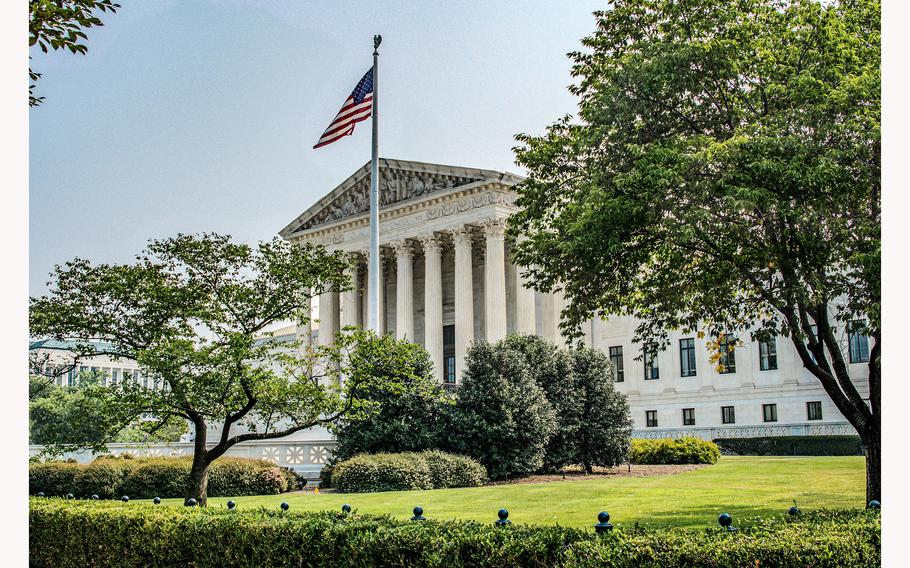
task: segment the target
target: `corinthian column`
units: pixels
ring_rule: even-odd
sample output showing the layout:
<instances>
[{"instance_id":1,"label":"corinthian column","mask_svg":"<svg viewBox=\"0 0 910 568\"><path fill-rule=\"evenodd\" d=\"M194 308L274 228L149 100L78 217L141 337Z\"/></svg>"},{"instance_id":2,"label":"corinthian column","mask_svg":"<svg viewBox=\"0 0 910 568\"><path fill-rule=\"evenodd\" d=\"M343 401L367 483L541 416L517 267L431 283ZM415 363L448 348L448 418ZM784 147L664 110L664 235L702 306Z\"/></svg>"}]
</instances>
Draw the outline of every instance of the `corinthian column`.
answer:
<instances>
[{"instance_id":1,"label":"corinthian column","mask_svg":"<svg viewBox=\"0 0 910 568\"><path fill-rule=\"evenodd\" d=\"M419 237L424 250L425 260L425 292L424 296L425 304L424 310L425 318L424 345L428 352L433 365L436 378L439 382L443 382L444 378L442 306L441 259L441 249L440 242L433 234Z\"/></svg>"},{"instance_id":2,"label":"corinthian column","mask_svg":"<svg viewBox=\"0 0 910 568\"><path fill-rule=\"evenodd\" d=\"M466 227L450 230L453 239L455 252L455 338L456 380L460 382L462 375L467 348L473 339L474 320L473 311L472 252L472 240L470 231Z\"/></svg>"},{"instance_id":3,"label":"corinthian column","mask_svg":"<svg viewBox=\"0 0 910 568\"><path fill-rule=\"evenodd\" d=\"M384 317L383 294L384 289L383 266L380 248L379 277L380 289L377 296L378 304L378 335L385 333ZM369 320L368 306L369 290L369 250L362 250L361 254L368 261L364 269L368 276L364 280L363 294L362 296L363 300L362 305L363 310L362 321L366 324Z\"/></svg>"},{"instance_id":4,"label":"corinthian column","mask_svg":"<svg viewBox=\"0 0 910 568\"><path fill-rule=\"evenodd\" d=\"M518 333L534 335L536 331L536 322L535 294L534 290L528 287L529 279L522 275L523 267L516 265L516 287L515 291L516 303L516 330Z\"/></svg>"},{"instance_id":5,"label":"corinthian column","mask_svg":"<svg viewBox=\"0 0 910 568\"><path fill-rule=\"evenodd\" d=\"M358 260L354 255L350 255L352 264L345 271L349 278L351 283L350 289L342 293L341 298L341 326L356 326L358 322L358 289L359 269Z\"/></svg>"},{"instance_id":6,"label":"corinthian column","mask_svg":"<svg viewBox=\"0 0 910 568\"><path fill-rule=\"evenodd\" d=\"M319 308L319 329L318 340L320 344L325 345L331 344L338 329L339 294L334 291L328 291L320 295Z\"/></svg>"},{"instance_id":7,"label":"corinthian column","mask_svg":"<svg viewBox=\"0 0 910 568\"><path fill-rule=\"evenodd\" d=\"M491 342L497 341L505 337L507 328L506 321L505 258L504 238L505 223L503 219L494 218L485 220L482 224L484 229L486 248L485 271L485 315L486 339Z\"/></svg>"},{"instance_id":8,"label":"corinthian column","mask_svg":"<svg viewBox=\"0 0 910 568\"><path fill-rule=\"evenodd\" d=\"M414 340L413 295L413 256L410 244L403 240L391 244L396 252L397 266L396 293L396 339Z\"/></svg>"}]
</instances>

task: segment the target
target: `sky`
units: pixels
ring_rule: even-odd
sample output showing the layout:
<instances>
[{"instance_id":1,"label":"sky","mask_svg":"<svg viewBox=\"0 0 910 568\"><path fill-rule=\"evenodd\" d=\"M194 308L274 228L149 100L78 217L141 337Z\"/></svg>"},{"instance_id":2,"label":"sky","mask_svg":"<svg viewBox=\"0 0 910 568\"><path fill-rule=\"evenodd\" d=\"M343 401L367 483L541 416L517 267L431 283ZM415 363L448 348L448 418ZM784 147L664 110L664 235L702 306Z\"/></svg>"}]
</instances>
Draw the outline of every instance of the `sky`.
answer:
<instances>
[{"instance_id":1,"label":"sky","mask_svg":"<svg viewBox=\"0 0 910 568\"><path fill-rule=\"evenodd\" d=\"M129 263L149 240L183 233L220 232L247 243L273 238L284 226L370 159L370 122L359 123L352 136L317 150L311 148L372 62L372 35L380 32L380 156L523 173L512 153L516 133L541 134L552 121L576 111L576 99L566 89L573 82L568 52L581 49L580 40L594 31L593 11L606 8L606 2L496 1L401 2L237 0L121 0L118 13L101 15L105 26L89 30L88 55L31 50L33 69L43 74L36 90L46 101L29 112L29 215L30 295L42 295L52 267L76 257L107 263Z\"/></svg>"}]
</instances>

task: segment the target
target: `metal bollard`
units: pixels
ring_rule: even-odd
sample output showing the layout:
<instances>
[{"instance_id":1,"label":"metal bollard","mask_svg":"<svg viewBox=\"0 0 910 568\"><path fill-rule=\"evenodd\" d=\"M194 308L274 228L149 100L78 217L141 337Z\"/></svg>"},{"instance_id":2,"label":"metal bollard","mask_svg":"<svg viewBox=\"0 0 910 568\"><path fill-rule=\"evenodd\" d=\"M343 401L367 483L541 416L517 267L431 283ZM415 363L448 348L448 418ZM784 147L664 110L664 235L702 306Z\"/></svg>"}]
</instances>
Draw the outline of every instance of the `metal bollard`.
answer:
<instances>
[{"instance_id":1,"label":"metal bollard","mask_svg":"<svg viewBox=\"0 0 910 568\"><path fill-rule=\"evenodd\" d=\"M608 512L603 511L598 514L598 523L594 526L597 533L601 534L609 532L613 529L613 525L609 522L610 516Z\"/></svg>"},{"instance_id":2,"label":"metal bollard","mask_svg":"<svg viewBox=\"0 0 910 568\"><path fill-rule=\"evenodd\" d=\"M413 510L414 516L410 519L413 521L424 521L427 519L423 515L423 508L419 506L415 506Z\"/></svg>"},{"instance_id":3,"label":"metal bollard","mask_svg":"<svg viewBox=\"0 0 910 568\"><path fill-rule=\"evenodd\" d=\"M732 526L732 516L725 512L719 515L718 520L719 524L723 527L729 532L737 531L738 529Z\"/></svg>"},{"instance_id":4,"label":"metal bollard","mask_svg":"<svg viewBox=\"0 0 910 568\"><path fill-rule=\"evenodd\" d=\"M350 514L351 510L351 506L348 504L343 504L341 508L342 512L345 514Z\"/></svg>"},{"instance_id":5,"label":"metal bollard","mask_svg":"<svg viewBox=\"0 0 910 568\"><path fill-rule=\"evenodd\" d=\"M227 505L227 509L232 511L235 510L236 506L236 504L233 500L229 500L226 504Z\"/></svg>"},{"instance_id":6,"label":"metal bollard","mask_svg":"<svg viewBox=\"0 0 910 568\"><path fill-rule=\"evenodd\" d=\"M511 522L508 518L509 514L508 509L503 508L498 511L498 519L494 524L501 527L507 526L511 524Z\"/></svg>"}]
</instances>

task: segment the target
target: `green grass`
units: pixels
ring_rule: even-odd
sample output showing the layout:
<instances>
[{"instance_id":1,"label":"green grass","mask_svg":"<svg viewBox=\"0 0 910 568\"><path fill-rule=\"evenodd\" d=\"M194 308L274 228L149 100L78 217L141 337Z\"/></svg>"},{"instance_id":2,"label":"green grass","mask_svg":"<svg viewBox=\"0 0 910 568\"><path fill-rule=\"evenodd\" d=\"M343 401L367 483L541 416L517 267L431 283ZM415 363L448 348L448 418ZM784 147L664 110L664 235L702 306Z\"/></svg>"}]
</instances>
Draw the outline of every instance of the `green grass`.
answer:
<instances>
[{"instance_id":1,"label":"green grass","mask_svg":"<svg viewBox=\"0 0 910 568\"><path fill-rule=\"evenodd\" d=\"M493 522L500 507L508 508L512 522L584 527L596 524L596 514L602 510L610 511L612 523L619 526L634 524L694 527L713 526L719 513L726 511L733 515L735 525L743 525L758 517L782 514L795 500L801 509L834 508L860 508L864 506L864 462L862 457L724 457L715 465L682 474L648 477L607 478L592 480L571 480L532 484L514 484L461 489L375 493L369 494L302 493L234 498L240 508L264 507L276 508L286 500L294 511L339 509L346 502L360 513L387 514L404 519L409 518L414 505L423 506L425 517L437 519L459 519ZM224 507L228 498L210 498L209 506ZM165 504L180 505L182 500L164 500Z\"/></svg>"}]
</instances>

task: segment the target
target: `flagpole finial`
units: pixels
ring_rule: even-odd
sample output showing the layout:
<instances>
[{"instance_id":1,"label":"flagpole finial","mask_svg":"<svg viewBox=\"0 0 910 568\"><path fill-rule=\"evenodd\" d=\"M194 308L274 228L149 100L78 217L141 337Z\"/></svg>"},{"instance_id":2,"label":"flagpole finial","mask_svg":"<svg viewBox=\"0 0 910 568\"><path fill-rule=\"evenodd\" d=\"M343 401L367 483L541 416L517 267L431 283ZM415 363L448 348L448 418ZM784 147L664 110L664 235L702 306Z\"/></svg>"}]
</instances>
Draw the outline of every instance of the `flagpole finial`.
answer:
<instances>
[{"instance_id":1,"label":"flagpole finial","mask_svg":"<svg viewBox=\"0 0 910 568\"><path fill-rule=\"evenodd\" d=\"M376 36L375 34L373 39L374 45L374 55L378 55L378 48L381 43L382 39L382 36L377 34Z\"/></svg>"}]
</instances>

